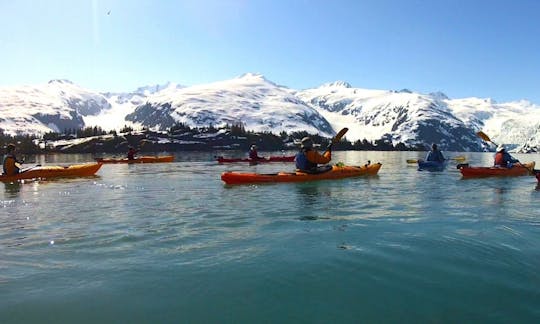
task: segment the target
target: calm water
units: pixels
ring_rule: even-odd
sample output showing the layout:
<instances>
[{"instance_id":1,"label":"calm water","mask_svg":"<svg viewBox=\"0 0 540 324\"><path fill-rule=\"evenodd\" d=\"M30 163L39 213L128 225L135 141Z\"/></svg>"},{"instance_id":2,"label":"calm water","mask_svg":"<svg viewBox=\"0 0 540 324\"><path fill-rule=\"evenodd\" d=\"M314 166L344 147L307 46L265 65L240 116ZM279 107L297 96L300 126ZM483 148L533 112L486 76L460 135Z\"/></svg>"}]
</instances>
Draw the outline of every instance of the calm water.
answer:
<instances>
[{"instance_id":1,"label":"calm water","mask_svg":"<svg viewBox=\"0 0 540 324\"><path fill-rule=\"evenodd\" d=\"M0 184L0 322L42 322L97 323L104 322L249 323L268 322L285 323L484 322L540 322L540 191L533 177L462 180L453 163L443 172L419 172L404 160L424 156L415 152L336 152L333 161L354 164L380 161L384 165L377 177L294 184L225 186L218 177L225 170L268 172L293 169L291 164L243 165L217 165L209 153L181 153L175 163L148 165L104 165L95 178L32 182L16 185ZM47 164L92 161L89 155L37 156L38 163ZM470 164L491 164L492 153L465 153ZM516 155L523 161L540 161L540 155Z\"/></svg>"}]
</instances>

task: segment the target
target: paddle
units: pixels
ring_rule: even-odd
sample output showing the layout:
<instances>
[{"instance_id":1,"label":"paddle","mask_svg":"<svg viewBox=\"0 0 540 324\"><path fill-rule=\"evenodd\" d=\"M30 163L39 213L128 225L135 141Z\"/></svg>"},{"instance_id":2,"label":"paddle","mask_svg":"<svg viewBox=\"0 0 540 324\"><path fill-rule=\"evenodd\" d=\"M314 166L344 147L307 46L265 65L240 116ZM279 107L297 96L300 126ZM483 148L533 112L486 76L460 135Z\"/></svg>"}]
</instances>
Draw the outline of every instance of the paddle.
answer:
<instances>
[{"instance_id":1,"label":"paddle","mask_svg":"<svg viewBox=\"0 0 540 324\"><path fill-rule=\"evenodd\" d=\"M499 146L494 142L492 141L488 135L481 131L480 131L476 133L481 139L487 142L489 142L496 146ZM535 175L535 174L534 170L529 168L518 161L519 165L527 169L528 170L530 175Z\"/></svg>"},{"instance_id":2,"label":"paddle","mask_svg":"<svg viewBox=\"0 0 540 324\"><path fill-rule=\"evenodd\" d=\"M455 156L457 157L453 157L445 160L463 161L467 160L465 156ZM407 159L406 162L409 163L416 163L420 160L414 159Z\"/></svg>"},{"instance_id":3,"label":"paddle","mask_svg":"<svg viewBox=\"0 0 540 324\"><path fill-rule=\"evenodd\" d=\"M492 141L491 140L489 136L483 132L481 131L480 131L476 133L477 135L478 136L484 140L484 141L489 142L490 142L496 146L498 145Z\"/></svg>"},{"instance_id":4,"label":"paddle","mask_svg":"<svg viewBox=\"0 0 540 324\"><path fill-rule=\"evenodd\" d=\"M346 128L341 129L332 139L330 144L328 145L327 150L331 150L331 149L334 144L339 142L348 130L348 128L344 127Z\"/></svg>"},{"instance_id":5,"label":"paddle","mask_svg":"<svg viewBox=\"0 0 540 324\"><path fill-rule=\"evenodd\" d=\"M26 169L20 171L20 173L23 173L31 170L37 167L41 167L41 164L38 164L32 167L30 167Z\"/></svg>"}]
</instances>

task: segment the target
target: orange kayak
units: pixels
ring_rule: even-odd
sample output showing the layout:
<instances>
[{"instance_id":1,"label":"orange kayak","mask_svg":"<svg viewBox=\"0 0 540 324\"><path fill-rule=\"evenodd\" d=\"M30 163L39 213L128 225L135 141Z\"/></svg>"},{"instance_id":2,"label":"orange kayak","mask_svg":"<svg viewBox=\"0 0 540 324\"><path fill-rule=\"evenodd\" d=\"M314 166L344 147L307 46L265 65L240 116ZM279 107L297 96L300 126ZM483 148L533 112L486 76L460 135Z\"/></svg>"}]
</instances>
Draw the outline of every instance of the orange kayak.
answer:
<instances>
[{"instance_id":1,"label":"orange kayak","mask_svg":"<svg viewBox=\"0 0 540 324\"><path fill-rule=\"evenodd\" d=\"M159 163L172 162L174 161L174 157L173 155L169 155L167 156L142 156L138 157L133 160L129 160L126 158L119 159L109 158L95 158L95 160L99 163L105 163L109 164L114 163Z\"/></svg>"},{"instance_id":2,"label":"orange kayak","mask_svg":"<svg viewBox=\"0 0 540 324\"><path fill-rule=\"evenodd\" d=\"M522 176L529 175L533 170L535 166L534 160L533 162L515 165L511 168L495 167L471 167L464 165L460 167L460 171L463 177L479 177L502 176Z\"/></svg>"},{"instance_id":3,"label":"orange kayak","mask_svg":"<svg viewBox=\"0 0 540 324\"><path fill-rule=\"evenodd\" d=\"M362 176L367 175L376 175L381 167L381 163L377 163L373 164L368 164L361 166L338 166L334 165L330 170L322 173L312 174L298 171L294 172L283 172L268 174L233 172L226 172L222 173L221 178L226 184L241 184L264 183L295 182L301 182L321 180L338 179Z\"/></svg>"},{"instance_id":4,"label":"orange kayak","mask_svg":"<svg viewBox=\"0 0 540 324\"><path fill-rule=\"evenodd\" d=\"M102 165L101 163L93 163L89 164L81 164L66 166L43 166L35 167L14 175L8 176L4 175L0 175L0 181L5 182L14 181L24 179L29 179L40 178L45 179L63 177L79 177L92 176L99 170Z\"/></svg>"}]
</instances>

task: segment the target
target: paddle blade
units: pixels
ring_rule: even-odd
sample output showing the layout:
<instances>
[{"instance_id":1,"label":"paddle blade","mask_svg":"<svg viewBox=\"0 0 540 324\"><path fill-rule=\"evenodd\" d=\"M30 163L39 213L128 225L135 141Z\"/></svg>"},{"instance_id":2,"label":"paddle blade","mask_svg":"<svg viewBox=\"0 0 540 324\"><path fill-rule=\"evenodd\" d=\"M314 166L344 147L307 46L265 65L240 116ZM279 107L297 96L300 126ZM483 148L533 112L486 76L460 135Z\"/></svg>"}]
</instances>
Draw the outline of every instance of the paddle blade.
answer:
<instances>
[{"instance_id":1,"label":"paddle blade","mask_svg":"<svg viewBox=\"0 0 540 324\"><path fill-rule=\"evenodd\" d=\"M488 135L487 136L484 132L480 131L476 133L477 135L485 141L488 142L492 142Z\"/></svg>"},{"instance_id":2,"label":"paddle blade","mask_svg":"<svg viewBox=\"0 0 540 324\"><path fill-rule=\"evenodd\" d=\"M454 156L456 157L452 157L451 160L458 161L465 161L466 159L466 157L464 156Z\"/></svg>"},{"instance_id":3,"label":"paddle blade","mask_svg":"<svg viewBox=\"0 0 540 324\"><path fill-rule=\"evenodd\" d=\"M348 128L344 128L340 130L332 140L332 144L334 144L340 141L345 134L348 130Z\"/></svg>"},{"instance_id":4,"label":"paddle blade","mask_svg":"<svg viewBox=\"0 0 540 324\"><path fill-rule=\"evenodd\" d=\"M407 159L406 162L409 163L416 163L419 161L415 159Z\"/></svg>"}]
</instances>

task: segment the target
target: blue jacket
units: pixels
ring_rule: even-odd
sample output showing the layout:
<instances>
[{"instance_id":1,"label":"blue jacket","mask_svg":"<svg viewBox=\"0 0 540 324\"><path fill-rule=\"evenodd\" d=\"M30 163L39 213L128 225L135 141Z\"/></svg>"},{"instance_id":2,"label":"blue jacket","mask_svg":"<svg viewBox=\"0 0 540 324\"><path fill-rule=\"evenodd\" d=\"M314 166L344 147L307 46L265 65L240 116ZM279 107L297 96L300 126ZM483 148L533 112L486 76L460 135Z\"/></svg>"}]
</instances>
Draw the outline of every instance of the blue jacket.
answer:
<instances>
[{"instance_id":1,"label":"blue jacket","mask_svg":"<svg viewBox=\"0 0 540 324\"><path fill-rule=\"evenodd\" d=\"M296 156L295 158L296 168L300 170L312 170L316 168L317 167L317 163L310 162L306 154L306 150L301 150Z\"/></svg>"},{"instance_id":2,"label":"blue jacket","mask_svg":"<svg viewBox=\"0 0 540 324\"><path fill-rule=\"evenodd\" d=\"M433 151L433 150L429 152L428 153L425 160L428 161L432 161L443 162L446 160L441 151L439 150L437 150Z\"/></svg>"}]
</instances>

